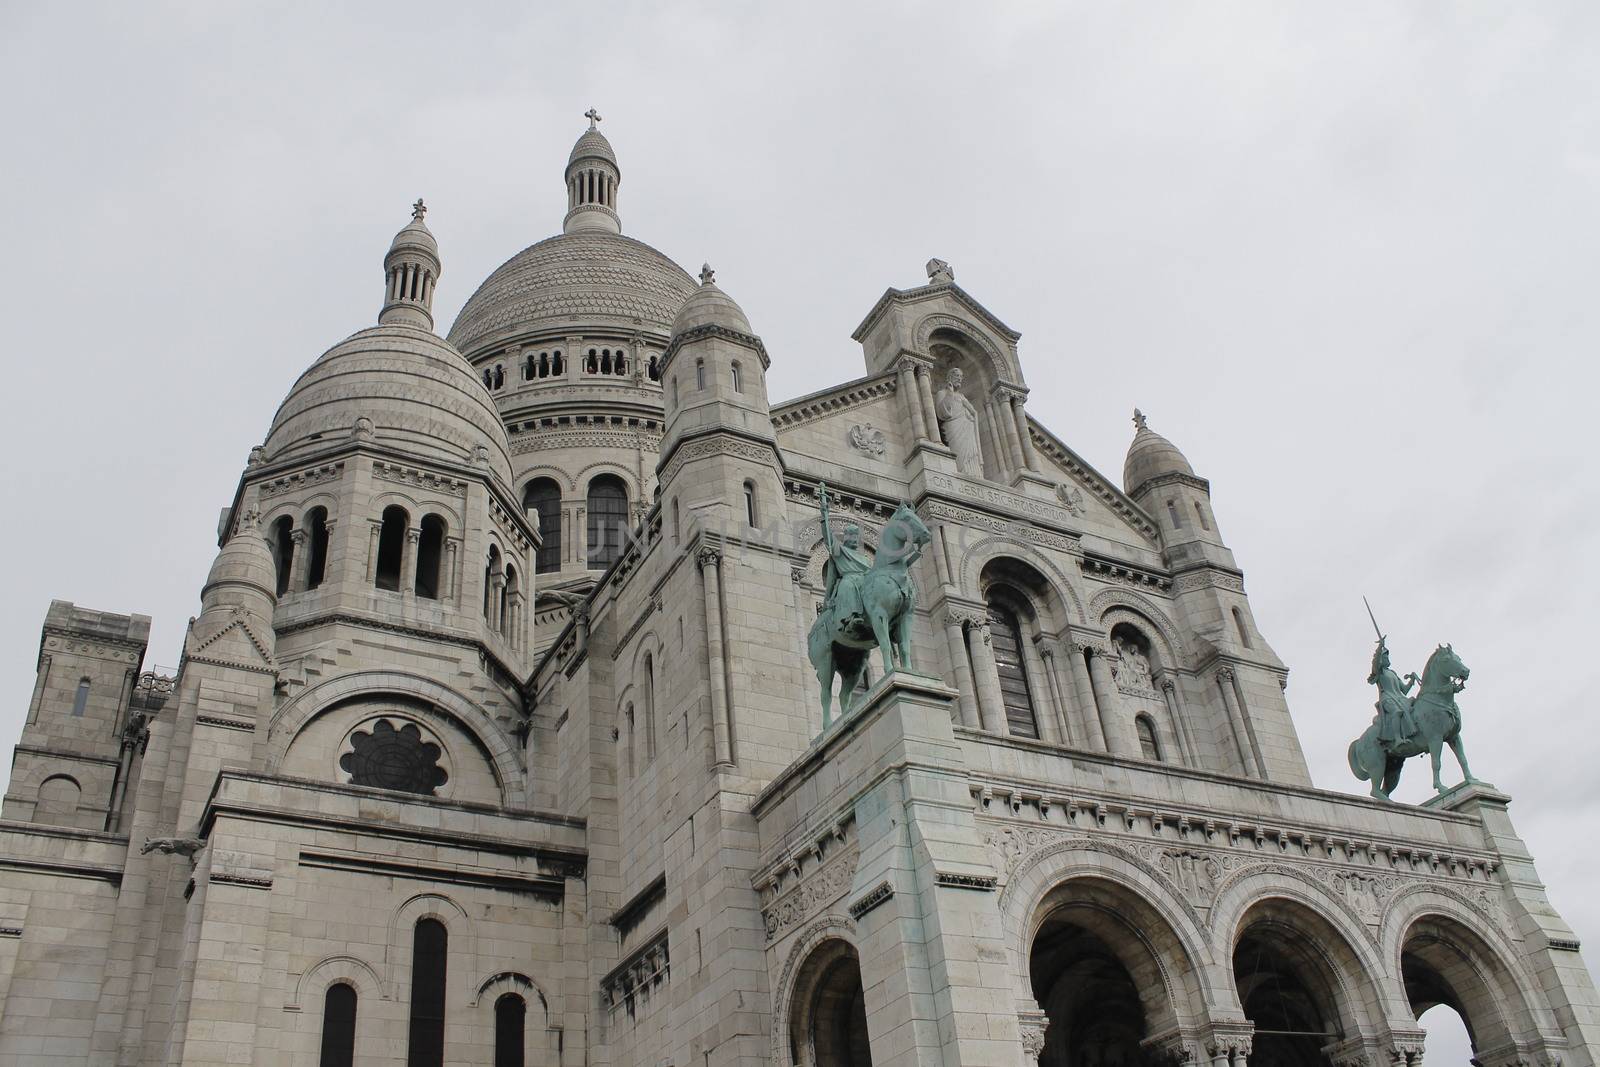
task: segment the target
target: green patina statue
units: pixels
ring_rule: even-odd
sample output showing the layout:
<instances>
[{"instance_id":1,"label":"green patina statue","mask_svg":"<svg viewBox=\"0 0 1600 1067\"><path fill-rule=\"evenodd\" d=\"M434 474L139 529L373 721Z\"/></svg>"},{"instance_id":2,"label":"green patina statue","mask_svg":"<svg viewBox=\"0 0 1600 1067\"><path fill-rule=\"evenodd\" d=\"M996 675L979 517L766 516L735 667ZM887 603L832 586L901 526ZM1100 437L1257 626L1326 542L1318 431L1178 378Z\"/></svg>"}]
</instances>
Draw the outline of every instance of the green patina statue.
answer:
<instances>
[{"instance_id":1,"label":"green patina statue","mask_svg":"<svg viewBox=\"0 0 1600 1067\"><path fill-rule=\"evenodd\" d=\"M1465 687L1470 671L1448 644L1439 646L1429 659L1420 678L1414 672L1401 677L1391 669L1386 639L1380 634L1367 681L1378 686L1377 713L1372 724L1348 749L1348 761L1357 779L1372 781L1371 796L1389 800L1407 758L1427 752L1431 757L1434 787L1440 794L1446 791L1439 777L1442 748L1448 742L1468 783L1473 781L1460 737L1461 717L1454 696ZM1414 683L1419 689L1414 697L1408 695Z\"/></svg>"},{"instance_id":2,"label":"green patina statue","mask_svg":"<svg viewBox=\"0 0 1600 1067\"><path fill-rule=\"evenodd\" d=\"M910 632L916 593L908 572L932 537L930 531L907 502L901 504L884 527L875 556L869 558L861 546L860 528L850 523L838 539L831 529L827 485L819 486L822 540L830 556L824 568L824 604L808 635L808 654L820 682L824 732L831 724L832 689L836 674L841 680L841 715L848 714L872 648L880 649L885 673L910 666Z\"/></svg>"}]
</instances>

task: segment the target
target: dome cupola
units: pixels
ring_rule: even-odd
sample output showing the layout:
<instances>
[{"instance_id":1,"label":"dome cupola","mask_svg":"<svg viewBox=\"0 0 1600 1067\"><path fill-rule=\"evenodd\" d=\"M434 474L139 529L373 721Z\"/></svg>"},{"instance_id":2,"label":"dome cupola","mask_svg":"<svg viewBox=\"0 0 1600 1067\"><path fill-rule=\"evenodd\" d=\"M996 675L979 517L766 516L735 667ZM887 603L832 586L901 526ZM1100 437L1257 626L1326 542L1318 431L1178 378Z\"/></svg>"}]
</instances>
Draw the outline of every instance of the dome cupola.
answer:
<instances>
[{"instance_id":1,"label":"dome cupola","mask_svg":"<svg viewBox=\"0 0 1600 1067\"><path fill-rule=\"evenodd\" d=\"M620 218L617 212L617 191L620 184L620 171L615 154L608 140L598 129L599 113L592 108L584 114L591 124L574 145L565 172L568 195L568 209L563 228L567 234L585 231L599 231L615 234L621 233Z\"/></svg>"},{"instance_id":2,"label":"dome cupola","mask_svg":"<svg viewBox=\"0 0 1600 1067\"><path fill-rule=\"evenodd\" d=\"M1182 452L1169 440L1149 429L1146 417L1140 410L1135 409L1133 419L1137 430L1126 456L1124 470L1124 491L1136 499L1141 489L1149 482L1162 476L1176 474L1194 477L1193 469Z\"/></svg>"},{"instance_id":3,"label":"dome cupola","mask_svg":"<svg viewBox=\"0 0 1600 1067\"><path fill-rule=\"evenodd\" d=\"M215 559L201 593L203 613L233 607L262 619L271 620L275 603L276 573L271 553L258 525L258 516L252 512L242 517L236 530L222 547Z\"/></svg>"},{"instance_id":4,"label":"dome cupola","mask_svg":"<svg viewBox=\"0 0 1600 1067\"><path fill-rule=\"evenodd\" d=\"M413 206L412 220L397 234L385 259L386 288L384 302L379 318L380 325L397 324L415 326L430 330L434 327L431 309L434 289L442 268L437 243L423 221L427 209L420 197Z\"/></svg>"},{"instance_id":5,"label":"dome cupola","mask_svg":"<svg viewBox=\"0 0 1600 1067\"><path fill-rule=\"evenodd\" d=\"M753 337L753 330L746 315L738 304L715 284L713 270L707 264L702 267L699 287L688 297L674 318L670 334L675 337L699 326L716 325Z\"/></svg>"}]
</instances>

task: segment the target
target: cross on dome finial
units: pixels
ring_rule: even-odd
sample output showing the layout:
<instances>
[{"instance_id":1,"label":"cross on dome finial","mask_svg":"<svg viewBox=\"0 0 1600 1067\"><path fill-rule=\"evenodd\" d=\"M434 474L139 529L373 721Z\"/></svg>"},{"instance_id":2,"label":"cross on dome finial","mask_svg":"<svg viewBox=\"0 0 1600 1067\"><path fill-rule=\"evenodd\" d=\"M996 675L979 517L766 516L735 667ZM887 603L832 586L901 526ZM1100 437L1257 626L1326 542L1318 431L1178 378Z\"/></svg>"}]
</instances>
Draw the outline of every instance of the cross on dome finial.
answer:
<instances>
[{"instance_id":1,"label":"cross on dome finial","mask_svg":"<svg viewBox=\"0 0 1600 1067\"><path fill-rule=\"evenodd\" d=\"M427 209L422 198L418 198L413 205L413 212L412 217L414 220L421 221L426 213Z\"/></svg>"},{"instance_id":2,"label":"cross on dome finial","mask_svg":"<svg viewBox=\"0 0 1600 1067\"><path fill-rule=\"evenodd\" d=\"M596 130L598 122L602 120L602 116L592 107L584 113L584 117L588 118L590 123L589 130Z\"/></svg>"},{"instance_id":3,"label":"cross on dome finial","mask_svg":"<svg viewBox=\"0 0 1600 1067\"><path fill-rule=\"evenodd\" d=\"M708 263L704 263L699 276L702 285L708 285L714 283L714 272Z\"/></svg>"},{"instance_id":4,"label":"cross on dome finial","mask_svg":"<svg viewBox=\"0 0 1600 1067\"><path fill-rule=\"evenodd\" d=\"M1133 420L1137 431L1143 431L1148 429L1147 424L1147 418L1140 409L1135 408L1133 414Z\"/></svg>"}]
</instances>

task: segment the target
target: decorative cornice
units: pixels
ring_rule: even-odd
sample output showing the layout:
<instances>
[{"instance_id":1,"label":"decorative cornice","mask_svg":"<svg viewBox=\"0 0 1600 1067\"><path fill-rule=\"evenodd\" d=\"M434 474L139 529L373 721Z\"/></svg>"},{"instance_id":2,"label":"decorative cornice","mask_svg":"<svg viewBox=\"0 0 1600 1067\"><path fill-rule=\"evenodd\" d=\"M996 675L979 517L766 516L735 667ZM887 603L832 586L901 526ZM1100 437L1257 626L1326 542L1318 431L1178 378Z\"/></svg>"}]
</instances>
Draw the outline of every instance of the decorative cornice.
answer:
<instances>
[{"instance_id":1,"label":"decorative cornice","mask_svg":"<svg viewBox=\"0 0 1600 1067\"><path fill-rule=\"evenodd\" d=\"M772 409L771 418L775 429L781 430L797 427L897 392L897 375L892 373L863 378L788 401Z\"/></svg>"},{"instance_id":2,"label":"decorative cornice","mask_svg":"<svg viewBox=\"0 0 1600 1067\"><path fill-rule=\"evenodd\" d=\"M1141 534L1152 544L1159 544L1159 531L1154 521L1132 498L1115 487L1053 434L1030 416L1028 420L1029 428L1036 448L1054 462L1068 471L1071 476L1099 499L1130 527Z\"/></svg>"},{"instance_id":3,"label":"decorative cornice","mask_svg":"<svg viewBox=\"0 0 1600 1067\"><path fill-rule=\"evenodd\" d=\"M893 887L886 881L880 883L848 907L851 918L858 921L866 914L889 900L894 894Z\"/></svg>"},{"instance_id":4,"label":"decorative cornice","mask_svg":"<svg viewBox=\"0 0 1600 1067\"><path fill-rule=\"evenodd\" d=\"M331 463L321 463L293 473L281 475L262 482L258 488L259 497L264 499L300 490L338 478L344 467L344 463L340 461Z\"/></svg>"},{"instance_id":5,"label":"decorative cornice","mask_svg":"<svg viewBox=\"0 0 1600 1067\"><path fill-rule=\"evenodd\" d=\"M720 338L746 347L758 353L764 370L770 368L770 358L760 338L754 335L734 330L716 323L705 323L674 335L667 345L659 364L662 375L666 373L676 353L685 346L709 338Z\"/></svg>"},{"instance_id":6,"label":"decorative cornice","mask_svg":"<svg viewBox=\"0 0 1600 1067\"><path fill-rule=\"evenodd\" d=\"M1174 579L1160 573L1136 565L1086 553L1080 561L1080 568L1085 575L1103 580L1118 582L1138 588L1153 590L1163 594L1173 590Z\"/></svg>"},{"instance_id":7,"label":"decorative cornice","mask_svg":"<svg viewBox=\"0 0 1600 1067\"><path fill-rule=\"evenodd\" d=\"M243 731L255 731L255 724L251 722L208 715L197 715L195 720L198 725L216 726L220 728Z\"/></svg>"},{"instance_id":8,"label":"decorative cornice","mask_svg":"<svg viewBox=\"0 0 1600 1067\"><path fill-rule=\"evenodd\" d=\"M379 460L373 460L373 476L379 480L424 489L460 498L466 495L468 483L462 479L438 473L418 467Z\"/></svg>"},{"instance_id":9,"label":"decorative cornice","mask_svg":"<svg viewBox=\"0 0 1600 1067\"><path fill-rule=\"evenodd\" d=\"M857 343L864 342L871 328L886 309L893 304L914 304L949 294L986 325L1013 345L1022 335L1008 326L963 289L952 282L941 282L903 290L890 287L877 301L851 335Z\"/></svg>"}]
</instances>

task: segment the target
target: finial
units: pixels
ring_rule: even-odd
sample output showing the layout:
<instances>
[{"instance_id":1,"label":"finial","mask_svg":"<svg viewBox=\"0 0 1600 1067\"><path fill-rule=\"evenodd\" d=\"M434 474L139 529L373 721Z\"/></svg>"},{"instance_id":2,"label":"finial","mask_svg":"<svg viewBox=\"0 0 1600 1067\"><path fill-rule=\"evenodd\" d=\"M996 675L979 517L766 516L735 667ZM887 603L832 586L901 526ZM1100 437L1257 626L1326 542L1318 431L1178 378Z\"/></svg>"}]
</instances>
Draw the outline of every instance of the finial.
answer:
<instances>
[{"instance_id":1,"label":"finial","mask_svg":"<svg viewBox=\"0 0 1600 1067\"><path fill-rule=\"evenodd\" d=\"M1143 431L1148 429L1146 416L1136 407L1133 413L1133 421L1137 431Z\"/></svg>"},{"instance_id":2,"label":"finial","mask_svg":"<svg viewBox=\"0 0 1600 1067\"><path fill-rule=\"evenodd\" d=\"M592 107L584 113L584 117L588 118L590 123L589 128L592 131L597 129L597 123L602 120L602 116Z\"/></svg>"},{"instance_id":3,"label":"finial","mask_svg":"<svg viewBox=\"0 0 1600 1067\"><path fill-rule=\"evenodd\" d=\"M704 263L699 276L702 285L708 285L714 283L714 272L708 263Z\"/></svg>"},{"instance_id":4,"label":"finial","mask_svg":"<svg viewBox=\"0 0 1600 1067\"><path fill-rule=\"evenodd\" d=\"M953 269L948 262L938 258L932 258L925 264L925 270L930 284L953 283L954 279Z\"/></svg>"},{"instance_id":5,"label":"finial","mask_svg":"<svg viewBox=\"0 0 1600 1067\"><path fill-rule=\"evenodd\" d=\"M412 218L420 222L426 213L427 209L422 198L418 198L413 205L413 211Z\"/></svg>"}]
</instances>

